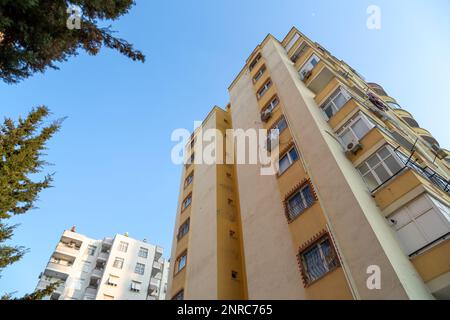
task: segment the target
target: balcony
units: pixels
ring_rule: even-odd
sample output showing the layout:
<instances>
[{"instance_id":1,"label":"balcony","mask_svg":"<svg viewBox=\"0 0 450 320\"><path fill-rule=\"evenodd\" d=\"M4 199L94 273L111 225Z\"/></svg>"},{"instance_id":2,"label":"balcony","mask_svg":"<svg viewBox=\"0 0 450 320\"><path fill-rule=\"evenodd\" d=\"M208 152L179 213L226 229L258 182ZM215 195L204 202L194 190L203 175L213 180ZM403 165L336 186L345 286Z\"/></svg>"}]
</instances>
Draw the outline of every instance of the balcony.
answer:
<instances>
[{"instance_id":1,"label":"balcony","mask_svg":"<svg viewBox=\"0 0 450 320\"><path fill-rule=\"evenodd\" d=\"M97 291L98 289L94 287L90 286L86 289L85 295L90 296L95 298L97 293Z\"/></svg>"},{"instance_id":2,"label":"balcony","mask_svg":"<svg viewBox=\"0 0 450 320\"><path fill-rule=\"evenodd\" d=\"M403 109L397 108L398 109L394 109L394 112L407 123L410 127L415 128L419 128L420 126L418 123L411 114L407 111Z\"/></svg>"},{"instance_id":3,"label":"balcony","mask_svg":"<svg viewBox=\"0 0 450 320\"><path fill-rule=\"evenodd\" d=\"M109 252L102 252L104 251L100 252L100 253L97 259L103 261L107 261L107 260L109 256Z\"/></svg>"},{"instance_id":4,"label":"balcony","mask_svg":"<svg viewBox=\"0 0 450 320\"><path fill-rule=\"evenodd\" d=\"M73 257L74 257L78 256L79 252L79 248L78 248L74 245L72 245L64 243L59 243L56 248L55 251L62 254L69 255Z\"/></svg>"},{"instance_id":5,"label":"balcony","mask_svg":"<svg viewBox=\"0 0 450 320\"><path fill-rule=\"evenodd\" d=\"M412 129L426 141L431 145L435 145L439 146L439 144L438 142L432 135L428 130L421 128L417 127Z\"/></svg>"},{"instance_id":6,"label":"balcony","mask_svg":"<svg viewBox=\"0 0 450 320\"><path fill-rule=\"evenodd\" d=\"M52 261L48 263L46 269L53 272L57 274L66 274L66 275L70 274L71 269L73 264L72 263L68 263L52 262Z\"/></svg>"},{"instance_id":7,"label":"balcony","mask_svg":"<svg viewBox=\"0 0 450 320\"><path fill-rule=\"evenodd\" d=\"M161 284L161 280L153 278L150 279L149 289L152 290L157 290L159 289Z\"/></svg>"},{"instance_id":8,"label":"balcony","mask_svg":"<svg viewBox=\"0 0 450 320\"><path fill-rule=\"evenodd\" d=\"M104 270L105 269L101 269L95 268L92 272L92 276L97 278L101 278L103 276Z\"/></svg>"},{"instance_id":9,"label":"balcony","mask_svg":"<svg viewBox=\"0 0 450 320\"><path fill-rule=\"evenodd\" d=\"M311 71L307 73L305 78L303 80L306 86L312 91L316 94L319 94L335 76L332 71L328 68L322 59Z\"/></svg>"},{"instance_id":10,"label":"balcony","mask_svg":"<svg viewBox=\"0 0 450 320\"><path fill-rule=\"evenodd\" d=\"M156 246L155 251L155 260L159 260L162 257L163 253L163 248L159 246Z\"/></svg>"}]
</instances>

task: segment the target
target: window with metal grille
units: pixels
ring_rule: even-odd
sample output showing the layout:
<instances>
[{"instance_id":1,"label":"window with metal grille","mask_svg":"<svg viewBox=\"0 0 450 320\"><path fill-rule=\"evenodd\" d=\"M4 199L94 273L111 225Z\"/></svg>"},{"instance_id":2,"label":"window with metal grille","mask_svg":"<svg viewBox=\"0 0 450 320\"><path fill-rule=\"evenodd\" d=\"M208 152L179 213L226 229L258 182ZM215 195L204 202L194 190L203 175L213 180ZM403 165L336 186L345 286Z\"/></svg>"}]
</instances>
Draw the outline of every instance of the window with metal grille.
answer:
<instances>
[{"instance_id":1,"label":"window with metal grille","mask_svg":"<svg viewBox=\"0 0 450 320\"><path fill-rule=\"evenodd\" d=\"M141 247L139 250L138 255L139 257L147 259L145 258L148 258L148 249L146 248Z\"/></svg>"},{"instance_id":2,"label":"window with metal grille","mask_svg":"<svg viewBox=\"0 0 450 320\"><path fill-rule=\"evenodd\" d=\"M188 218L180 227L178 233L178 237L177 235L178 240L182 239L189 231L190 223L190 218Z\"/></svg>"},{"instance_id":3,"label":"window with metal grille","mask_svg":"<svg viewBox=\"0 0 450 320\"><path fill-rule=\"evenodd\" d=\"M335 251L330 240L328 236L325 236L317 242L302 252L300 254L301 266L303 277L307 285L321 278L338 267L339 265L339 261Z\"/></svg>"},{"instance_id":4,"label":"window with metal grille","mask_svg":"<svg viewBox=\"0 0 450 320\"><path fill-rule=\"evenodd\" d=\"M302 213L307 209L313 205L316 199L313 193L311 185L307 183L301 187L292 195L286 200L286 207L288 219L291 221L295 219Z\"/></svg>"},{"instance_id":5,"label":"window with metal grille","mask_svg":"<svg viewBox=\"0 0 450 320\"><path fill-rule=\"evenodd\" d=\"M135 273L140 275L144 275L145 269L145 264L139 263L137 263L135 269Z\"/></svg>"},{"instance_id":6,"label":"window with metal grille","mask_svg":"<svg viewBox=\"0 0 450 320\"><path fill-rule=\"evenodd\" d=\"M128 249L128 243L124 242L121 241L119 244L118 249L119 251L124 252L126 253Z\"/></svg>"}]
</instances>

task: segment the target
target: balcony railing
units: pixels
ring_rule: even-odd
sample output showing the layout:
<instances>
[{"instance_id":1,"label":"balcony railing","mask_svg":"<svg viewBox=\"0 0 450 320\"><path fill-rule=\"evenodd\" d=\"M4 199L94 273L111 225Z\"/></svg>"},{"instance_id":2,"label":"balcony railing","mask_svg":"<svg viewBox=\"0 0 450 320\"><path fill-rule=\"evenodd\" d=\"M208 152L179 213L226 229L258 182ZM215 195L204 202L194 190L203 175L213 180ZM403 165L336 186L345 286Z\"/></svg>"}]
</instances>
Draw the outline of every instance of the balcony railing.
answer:
<instances>
[{"instance_id":1,"label":"balcony railing","mask_svg":"<svg viewBox=\"0 0 450 320\"><path fill-rule=\"evenodd\" d=\"M382 188L388 183L394 179L403 172L408 169L412 170L428 180L435 186L444 192L450 195L450 179L446 179L427 166L423 167L413 160L413 156L415 152L414 149L408 159L403 153L401 153L398 148L394 150L399 159L401 160L404 165L405 166L373 190L372 191L373 194Z\"/></svg>"}]
</instances>

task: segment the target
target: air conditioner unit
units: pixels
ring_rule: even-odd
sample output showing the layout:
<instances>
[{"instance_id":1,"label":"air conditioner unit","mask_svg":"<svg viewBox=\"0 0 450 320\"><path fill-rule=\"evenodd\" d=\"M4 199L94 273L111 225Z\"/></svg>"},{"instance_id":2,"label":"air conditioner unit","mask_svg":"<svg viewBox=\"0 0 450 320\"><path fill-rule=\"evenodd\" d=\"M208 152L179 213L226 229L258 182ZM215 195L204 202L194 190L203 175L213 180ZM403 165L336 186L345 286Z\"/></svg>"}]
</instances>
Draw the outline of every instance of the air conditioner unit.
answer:
<instances>
[{"instance_id":1,"label":"air conditioner unit","mask_svg":"<svg viewBox=\"0 0 450 320\"><path fill-rule=\"evenodd\" d=\"M348 143L345 147L347 153L349 153L356 154L361 148L362 150L362 146L359 141L355 139L355 140L352 141Z\"/></svg>"},{"instance_id":2,"label":"air conditioner unit","mask_svg":"<svg viewBox=\"0 0 450 320\"><path fill-rule=\"evenodd\" d=\"M272 112L268 110L266 110L261 113L261 119L263 122L267 122L271 117L272 116Z\"/></svg>"}]
</instances>

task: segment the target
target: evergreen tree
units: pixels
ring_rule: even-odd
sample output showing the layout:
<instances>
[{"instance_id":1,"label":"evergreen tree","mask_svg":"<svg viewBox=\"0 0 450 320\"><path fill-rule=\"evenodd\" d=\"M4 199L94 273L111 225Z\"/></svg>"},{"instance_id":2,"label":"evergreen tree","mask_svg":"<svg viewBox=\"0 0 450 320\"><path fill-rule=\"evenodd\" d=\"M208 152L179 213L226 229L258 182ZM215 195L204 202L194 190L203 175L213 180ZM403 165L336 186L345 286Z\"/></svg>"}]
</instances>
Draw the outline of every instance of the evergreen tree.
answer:
<instances>
[{"instance_id":1,"label":"evergreen tree","mask_svg":"<svg viewBox=\"0 0 450 320\"><path fill-rule=\"evenodd\" d=\"M80 47L92 55L96 55L103 46L114 49L134 60L145 61L144 55L139 51L134 50L132 45L125 40L113 36L113 32L110 27L100 27L99 22L115 20L127 13L134 4L134 0L0 0L0 78L7 83L16 83L30 76L36 72L43 72L48 68L57 69L56 62L66 61L70 57L76 55ZM70 24L75 16L71 10L74 6L81 10L79 23ZM68 23L74 27L69 29Z\"/></svg>"},{"instance_id":2,"label":"evergreen tree","mask_svg":"<svg viewBox=\"0 0 450 320\"><path fill-rule=\"evenodd\" d=\"M49 110L44 105L32 110L25 119L20 118L16 123L11 119L6 118L0 126L0 272L6 267L20 260L26 252L25 247L7 245L6 242L10 240L17 225L9 225L6 221L13 216L24 214L34 207L34 203L37 199L40 192L45 189L50 187L54 175L48 174L34 182L30 176L37 177L48 163L42 159L46 146L47 141L60 129L61 120L48 124L43 123L49 115ZM48 289L23 297L27 299L38 298L55 289L50 285ZM8 298L8 294L2 298Z\"/></svg>"}]
</instances>

